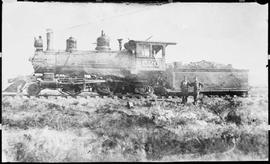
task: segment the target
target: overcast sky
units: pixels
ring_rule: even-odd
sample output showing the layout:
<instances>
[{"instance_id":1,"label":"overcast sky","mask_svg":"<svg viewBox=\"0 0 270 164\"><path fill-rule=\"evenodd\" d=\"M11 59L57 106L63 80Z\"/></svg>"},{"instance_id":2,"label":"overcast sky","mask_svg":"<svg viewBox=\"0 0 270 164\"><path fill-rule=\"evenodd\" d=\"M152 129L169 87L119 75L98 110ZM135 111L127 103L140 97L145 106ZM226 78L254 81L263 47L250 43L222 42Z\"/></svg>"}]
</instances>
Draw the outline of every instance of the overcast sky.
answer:
<instances>
[{"instance_id":1,"label":"overcast sky","mask_svg":"<svg viewBox=\"0 0 270 164\"><path fill-rule=\"evenodd\" d=\"M262 6L256 3L176 3L163 5L117 4L107 3L103 4L81 3L40 3L19 2L15 3L3 3L3 68L2 72L3 76L3 83L5 84L8 78L14 77L18 75L25 75L33 73L32 65L28 60L34 53L34 49L33 45L34 37L41 35L45 43L46 29L51 28L54 32L54 49L65 49L66 39L70 36L77 38L77 48L83 50L94 50L96 39L99 36L102 29L111 39L111 48L117 50L118 48L117 38L123 38L125 43L129 39L140 40L144 40L151 36L151 41L162 41L177 42L177 45L168 46L166 58L167 62L178 61L185 63L206 60L226 64L231 64L236 68L250 69L250 85L267 85L267 26L267 5Z\"/></svg>"}]
</instances>

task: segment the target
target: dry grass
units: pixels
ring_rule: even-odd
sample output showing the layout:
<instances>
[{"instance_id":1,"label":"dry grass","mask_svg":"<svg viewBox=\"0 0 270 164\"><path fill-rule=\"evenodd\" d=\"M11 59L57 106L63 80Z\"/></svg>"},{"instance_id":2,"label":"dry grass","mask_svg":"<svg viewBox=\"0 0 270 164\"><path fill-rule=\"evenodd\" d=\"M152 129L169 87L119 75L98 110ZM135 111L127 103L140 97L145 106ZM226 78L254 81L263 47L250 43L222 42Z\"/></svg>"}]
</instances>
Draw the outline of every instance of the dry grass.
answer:
<instances>
[{"instance_id":1,"label":"dry grass","mask_svg":"<svg viewBox=\"0 0 270 164\"><path fill-rule=\"evenodd\" d=\"M237 98L232 99L215 97L209 98L205 97L200 105L195 106L190 103L185 106L166 102L151 102L134 99L126 100L106 98L73 99L57 98L42 99L14 98L3 98L2 103L3 144L2 156L4 161L45 162L43 161L58 162L81 161L175 161L202 160L268 160L268 142L267 123L268 107L267 92L253 90L248 98ZM128 109L126 106L127 102L134 102L134 108Z\"/></svg>"}]
</instances>

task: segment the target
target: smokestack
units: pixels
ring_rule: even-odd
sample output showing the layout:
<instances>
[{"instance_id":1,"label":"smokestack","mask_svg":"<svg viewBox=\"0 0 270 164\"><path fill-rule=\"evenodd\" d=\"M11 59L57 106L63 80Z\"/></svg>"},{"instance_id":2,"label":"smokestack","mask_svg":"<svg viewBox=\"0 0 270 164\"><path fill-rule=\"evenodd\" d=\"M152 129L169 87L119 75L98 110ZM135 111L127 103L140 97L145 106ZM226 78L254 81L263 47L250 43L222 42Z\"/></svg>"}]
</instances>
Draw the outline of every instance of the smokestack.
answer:
<instances>
[{"instance_id":1,"label":"smokestack","mask_svg":"<svg viewBox=\"0 0 270 164\"><path fill-rule=\"evenodd\" d=\"M53 50L53 33L52 29L47 29L47 51Z\"/></svg>"},{"instance_id":2,"label":"smokestack","mask_svg":"<svg viewBox=\"0 0 270 164\"><path fill-rule=\"evenodd\" d=\"M119 49L121 52L122 46L122 40L124 39L117 39L119 43Z\"/></svg>"}]
</instances>

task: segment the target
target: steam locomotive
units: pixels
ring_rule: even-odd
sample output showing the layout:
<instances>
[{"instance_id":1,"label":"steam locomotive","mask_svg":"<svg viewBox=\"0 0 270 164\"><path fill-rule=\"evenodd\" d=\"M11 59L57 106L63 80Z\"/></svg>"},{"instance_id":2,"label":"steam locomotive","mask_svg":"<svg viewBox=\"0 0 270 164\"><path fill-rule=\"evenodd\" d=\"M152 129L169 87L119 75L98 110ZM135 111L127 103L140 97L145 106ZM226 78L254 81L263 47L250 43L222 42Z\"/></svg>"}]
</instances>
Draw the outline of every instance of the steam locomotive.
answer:
<instances>
[{"instance_id":1,"label":"steam locomotive","mask_svg":"<svg viewBox=\"0 0 270 164\"><path fill-rule=\"evenodd\" d=\"M35 40L35 51L34 56L29 59L33 65L34 71L33 78L27 88L27 94L34 96L38 95L42 89L55 89L62 93L74 96L86 91L95 92L102 95L123 94L129 93L143 95L157 94L158 95L181 95L181 90L179 90L180 82L185 75L190 81L196 75L204 84L203 94L238 94L240 95L248 93L248 70L233 69L232 67L216 67L204 61L200 65L205 65L202 67L196 67L188 65L182 65L176 62L172 65L166 64L165 55L166 57L166 49L168 45L176 45L176 43L170 42L160 42L146 41L130 40L122 46L122 39L118 39L119 45L119 50L115 51L110 49L110 38L102 31L100 36L97 39L97 45L94 51L85 51L77 50L77 42L75 38L71 37L66 40L66 50L60 51L55 51L52 46L53 44L53 31L49 29L46 35L47 49L43 51L43 42L40 38Z\"/></svg>"}]
</instances>

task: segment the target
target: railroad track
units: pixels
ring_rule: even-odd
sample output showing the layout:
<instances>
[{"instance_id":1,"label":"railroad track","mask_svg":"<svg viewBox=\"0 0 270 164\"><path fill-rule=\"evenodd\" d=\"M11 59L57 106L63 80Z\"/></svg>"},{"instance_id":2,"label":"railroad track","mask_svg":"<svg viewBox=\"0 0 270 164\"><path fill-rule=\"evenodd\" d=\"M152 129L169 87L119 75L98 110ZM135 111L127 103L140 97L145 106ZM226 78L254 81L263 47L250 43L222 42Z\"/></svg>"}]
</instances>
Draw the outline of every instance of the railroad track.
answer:
<instances>
[{"instance_id":1,"label":"railroad track","mask_svg":"<svg viewBox=\"0 0 270 164\"><path fill-rule=\"evenodd\" d=\"M123 99L144 99L152 101L160 101L175 102L179 102L180 98L181 97L175 96L155 96L157 95L148 96L132 94L126 94L108 95L99 95L94 93L88 94L87 95L81 94L74 96L59 94L43 94L36 96L30 96L26 94L16 93L8 93L2 92L2 98L5 97L15 97L30 98L28 99L35 98L39 98L56 99L61 97L62 98L86 98L84 99L91 98L104 98Z\"/></svg>"}]
</instances>

